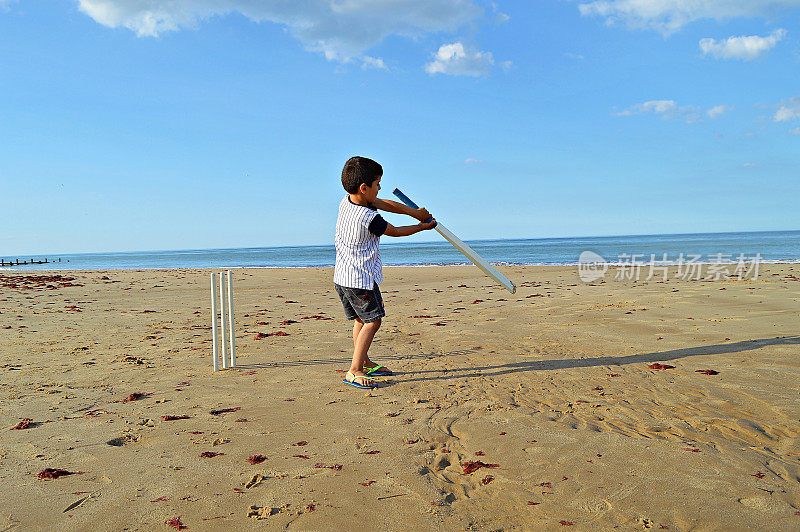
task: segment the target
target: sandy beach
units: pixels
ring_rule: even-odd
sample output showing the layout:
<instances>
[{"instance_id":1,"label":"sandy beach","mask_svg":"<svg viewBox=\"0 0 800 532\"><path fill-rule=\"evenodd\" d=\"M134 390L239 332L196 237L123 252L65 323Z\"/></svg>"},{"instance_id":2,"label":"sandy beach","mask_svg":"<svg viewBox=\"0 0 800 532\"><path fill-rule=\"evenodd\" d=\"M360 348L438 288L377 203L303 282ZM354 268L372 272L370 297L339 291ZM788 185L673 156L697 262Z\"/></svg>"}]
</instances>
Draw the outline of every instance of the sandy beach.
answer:
<instances>
[{"instance_id":1,"label":"sandy beach","mask_svg":"<svg viewBox=\"0 0 800 532\"><path fill-rule=\"evenodd\" d=\"M390 530L534 529L539 530L799 530L800 526L800 340L798 333L800 264L762 264L757 280L703 281L670 280L579 282L576 267L501 267L519 288L515 295L503 290L474 267L385 268L382 288L387 314L369 354L396 372L371 393L341 384L352 354L352 333L332 286L332 269L234 269L238 369L212 373L209 270L152 270L0 272L0 481L3 485L0 530L104 530L213 529Z\"/></svg>"}]
</instances>

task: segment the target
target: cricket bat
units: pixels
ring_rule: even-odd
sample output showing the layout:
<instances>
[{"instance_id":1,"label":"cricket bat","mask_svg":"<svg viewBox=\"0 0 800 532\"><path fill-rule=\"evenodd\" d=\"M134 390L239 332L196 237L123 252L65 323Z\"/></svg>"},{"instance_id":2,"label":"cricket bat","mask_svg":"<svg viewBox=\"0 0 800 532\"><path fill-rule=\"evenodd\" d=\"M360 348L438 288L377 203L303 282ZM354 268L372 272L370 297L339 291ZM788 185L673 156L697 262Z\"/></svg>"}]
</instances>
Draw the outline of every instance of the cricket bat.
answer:
<instances>
[{"instance_id":1,"label":"cricket bat","mask_svg":"<svg viewBox=\"0 0 800 532\"><path fill-rule=\"evenodd\" d=\"M516 293L516 285L505 276L468 246L445 227L437 221L437 225L433 228L486 274L494 279L512 293ZM415 209L420 208L412 200L396 188L393 192L403 203L410 207Z\"/></svg>"}]
</instances>

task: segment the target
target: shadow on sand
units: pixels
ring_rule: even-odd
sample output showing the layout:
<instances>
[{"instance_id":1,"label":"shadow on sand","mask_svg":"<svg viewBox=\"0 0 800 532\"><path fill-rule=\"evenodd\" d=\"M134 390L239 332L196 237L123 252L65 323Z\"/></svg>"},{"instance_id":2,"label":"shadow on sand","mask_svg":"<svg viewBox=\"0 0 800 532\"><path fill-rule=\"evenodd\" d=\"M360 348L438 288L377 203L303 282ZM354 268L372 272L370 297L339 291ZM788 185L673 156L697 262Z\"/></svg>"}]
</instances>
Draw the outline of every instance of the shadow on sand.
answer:
<instances>
[{"instance_id":1,"label":"shadow on sand","mask_svg":"<svg viewBox=\"0 0 800 532\"><path fill-rule=\"evenodd\" d=\"M800 336L788 336L710 345L633 355L558 359L523 361L491 366L448 368L446 375L441 375L443 370L425 370L405 373L397 372L394 377L401 377L395 382L407 382L461 378L480 375L489 376L496 376L529 371L541 371L587 367L608 366L669 361L691 356L730 354L745 352L775 345L800 345ZM315 359L274 363L263 363L240 365L236 368L242 370L263 368L290 367L324 364L348 364L351 360L348 356L339 358ZM393 355L381 357L381 361L438 358L444 356L454 356L478 353L478 348L437 353L422 353L410 355ZM437 376L424 376L433 373Z\"/></svg>"}]
</instances>

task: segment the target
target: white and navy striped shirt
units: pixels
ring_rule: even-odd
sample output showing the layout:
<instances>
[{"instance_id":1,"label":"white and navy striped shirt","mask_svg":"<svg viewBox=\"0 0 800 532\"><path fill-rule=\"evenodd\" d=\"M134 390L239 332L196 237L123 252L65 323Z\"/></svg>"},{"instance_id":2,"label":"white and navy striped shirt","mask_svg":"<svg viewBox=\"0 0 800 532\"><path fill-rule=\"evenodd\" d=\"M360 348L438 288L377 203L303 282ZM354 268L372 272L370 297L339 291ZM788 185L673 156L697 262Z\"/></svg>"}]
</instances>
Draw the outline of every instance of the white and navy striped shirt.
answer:
<instances>
[{"instance_id":1,"label":"white and navy striped shirt","mask_svg":"<svg viewBox=\"0 0 800 532\"><path fill-rule=\"evenodd\" d=\"M374 284L383 283L382 264L379 247L380 235L384 233L388 224L377 212L376 208L358 205L352 202L347 194L340 203L335 236L336 258L333 283L346 287L372 290Z\"/></svg>"}]
</instances>

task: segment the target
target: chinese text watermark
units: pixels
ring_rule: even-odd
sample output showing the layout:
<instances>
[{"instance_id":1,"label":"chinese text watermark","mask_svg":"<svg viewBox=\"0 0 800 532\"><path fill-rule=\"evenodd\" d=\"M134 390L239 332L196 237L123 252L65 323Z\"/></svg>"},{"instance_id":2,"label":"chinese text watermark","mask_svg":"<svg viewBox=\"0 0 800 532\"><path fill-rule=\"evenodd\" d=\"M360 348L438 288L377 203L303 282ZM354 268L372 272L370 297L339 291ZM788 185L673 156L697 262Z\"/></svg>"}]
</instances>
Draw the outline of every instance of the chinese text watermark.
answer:
<instances>
[{"instance_id":1,"label":"chinese text watermark","mask_svg":"<svg viewBox=\"0 0 800 532\"><path fill-rule=\"evenodd\" d=\"M614 268L614 280L648 281L653 279L666 281L670 278L685 280L730 280L757 279L761 257L759 253L752 256L717 253L706 255L705 260L702 255L680 253L677 257L670 259L665 252L659 259L655 254L650 254L649 258L643 254L619 254L616 262L606 261L602 256L591 251L583 251L578 260L578 275L582 282L589 283L604 278L609 269Z\"/></svg>"}]
</instances>

